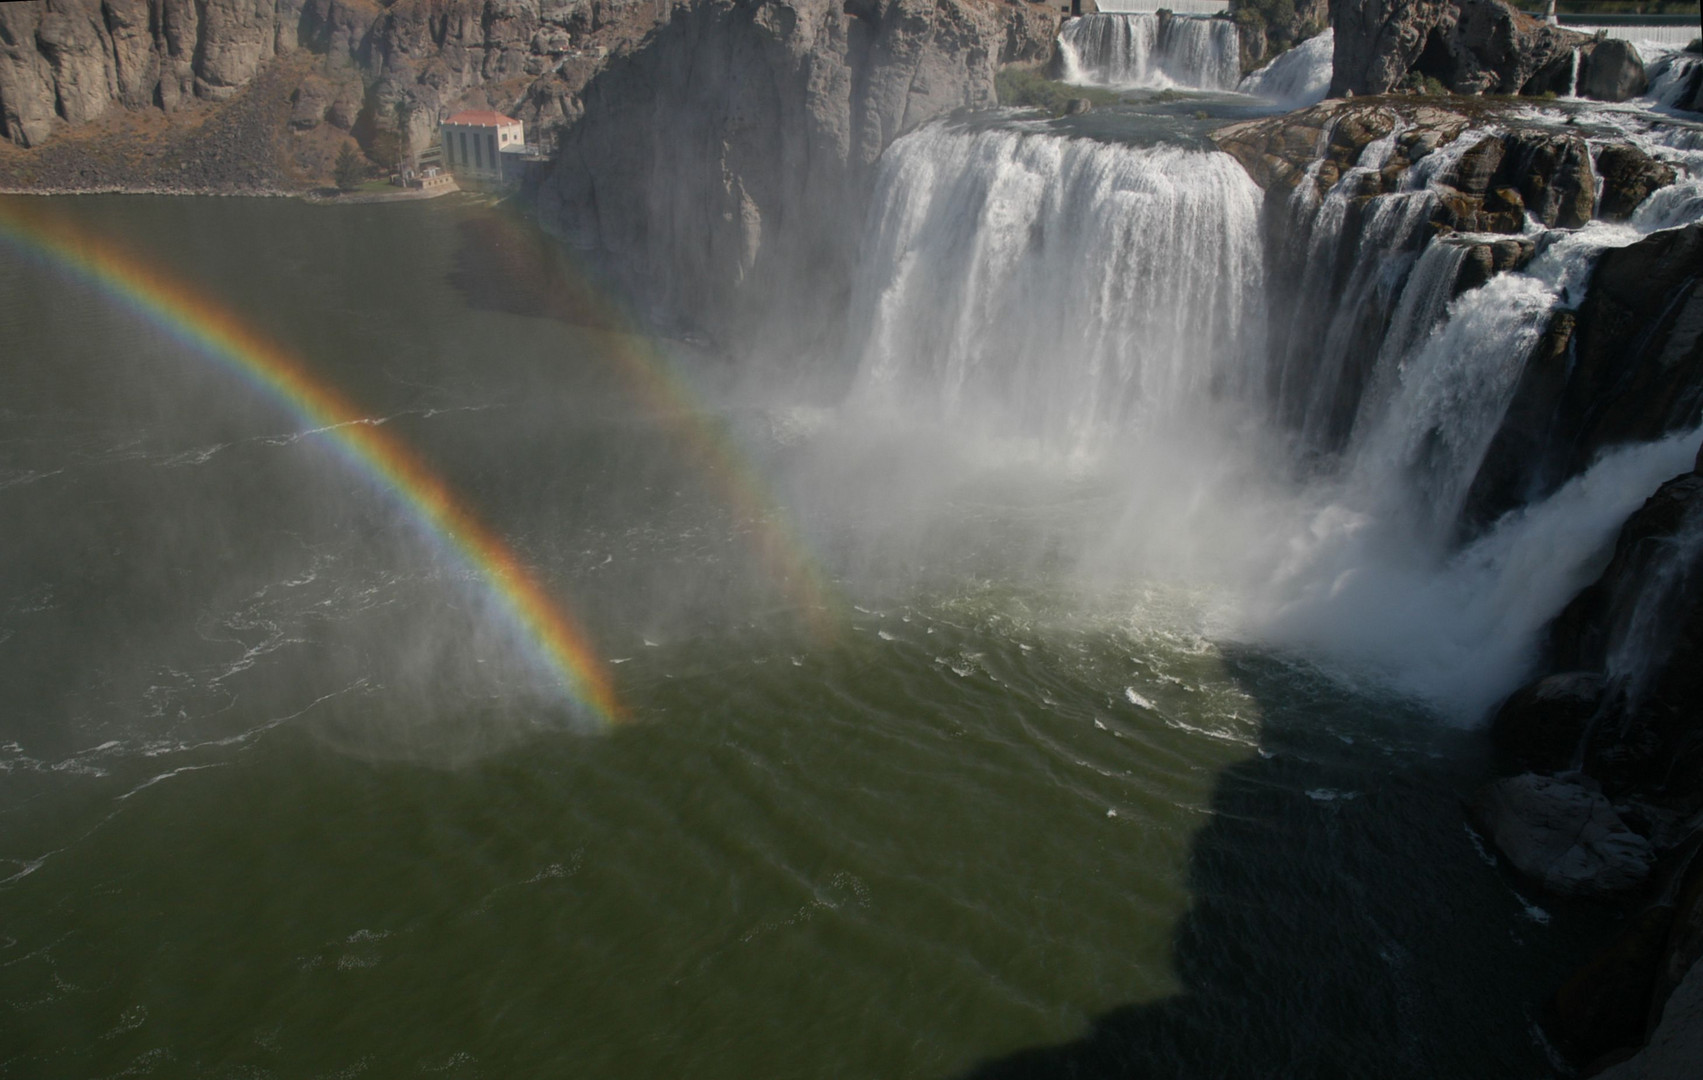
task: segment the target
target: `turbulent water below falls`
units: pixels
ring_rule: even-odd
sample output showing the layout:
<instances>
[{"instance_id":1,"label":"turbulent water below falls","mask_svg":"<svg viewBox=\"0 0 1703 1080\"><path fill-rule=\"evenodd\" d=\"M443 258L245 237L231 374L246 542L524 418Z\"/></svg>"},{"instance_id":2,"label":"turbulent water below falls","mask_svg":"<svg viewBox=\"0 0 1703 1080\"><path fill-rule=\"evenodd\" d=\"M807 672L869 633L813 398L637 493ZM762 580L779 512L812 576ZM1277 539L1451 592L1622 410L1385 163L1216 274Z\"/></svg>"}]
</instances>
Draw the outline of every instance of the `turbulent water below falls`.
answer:
<instances>
[{"instance_id":1,"label":"turbulent water below falls","mask_svg":"<svg viewBox=\"0 0 1703 1080\"><path fill-rule=\"evenodd\" d=\"M1627 242L1659 221L1562 240L1528 270L1452 302L1429 286L1446 251L1405 252L1394 354L1334 472L1317 473L1281 418L1290 407L1261 276L1259 192L1222 154L1059 138L1002 121L922 129L890 150L872 203L844 361L821 357L828 382L851 390L827 407L753 391L725 361L611 331L613 306L514 223L470 202L327 208L282 201L86 198L52 204L226 304L413 448L585 627L635 722L592 736L573 705L527 677L513 629L490 620L486 583L444 559L331 445L188 347L50 265L1 253L0 446L0 806L0 1065L18 1075L835 1076L1543 1076L1549 1066L1531 1017L1600 914L1534 904L1509 885L1464 823L1459 799L1481 773L1477 739L1452 723L1519 670L1536 628L1637 498L1696 452L1695 435L1617 455L1454 557L1424 525L1465 462L1414 469L1412 426L1440 401L1486 393L1497 372L1461 369L1574 283L1587 246ZM1393 230L1424 192L1424 174L1389 207Z\"/></svg>"}]
</instances>

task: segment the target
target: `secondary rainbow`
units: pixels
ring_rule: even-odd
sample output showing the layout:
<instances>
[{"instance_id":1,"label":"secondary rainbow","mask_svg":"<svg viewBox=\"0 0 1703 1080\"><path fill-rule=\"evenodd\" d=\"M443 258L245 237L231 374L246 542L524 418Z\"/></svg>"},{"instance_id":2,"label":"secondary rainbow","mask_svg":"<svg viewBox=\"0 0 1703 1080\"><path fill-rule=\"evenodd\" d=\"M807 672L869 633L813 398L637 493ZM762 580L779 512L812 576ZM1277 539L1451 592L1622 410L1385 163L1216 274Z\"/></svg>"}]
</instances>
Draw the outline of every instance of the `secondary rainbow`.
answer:
<instances>
[{"instance_id":1,"label":"secondary rainbow","mask_svg":"<svg viewBox=\"0 0 1703 1080\"><path fill-rule=\"evenodd\" d=\"M574 700L599 723L611 725L625 718L602 660L593 652L586 633L550 597L508 546L458 501L453 492L410 451L278 345L251 329L233 312L195 291L187 284L68 223L26 213L11 200L0 200L0 238L78 277L260 388L310 428L321 429L346 457L409 512L427 532L468 563L501 601L508 614L558 675Z\"/></svg>"},{"instance_id":2,"label":"secondary rainbow","mask_svg":"<svg viewBox=\"0 0 1703 1080\"><path fill-rule=\"evenodd\" d=\"M560 317L598 345L589 354L613 366L636 400L644 406L656 422L685 438L697 471L716 491L740 524L749 530L749 541L771 577L786 593L818 645L833 641L846 604L793 525L788 514L769 491L726 428L700 404L690 385L673 371L658 346L632 328L636 322L614 300L577 269L566 247L547 240L537 230L506 213L485 219L486 243L520 261L507 269L533 282L543 282L553 297L576 297L579 307L567 315L537 312L546 317Z\"/></svg>"}]
</instances>

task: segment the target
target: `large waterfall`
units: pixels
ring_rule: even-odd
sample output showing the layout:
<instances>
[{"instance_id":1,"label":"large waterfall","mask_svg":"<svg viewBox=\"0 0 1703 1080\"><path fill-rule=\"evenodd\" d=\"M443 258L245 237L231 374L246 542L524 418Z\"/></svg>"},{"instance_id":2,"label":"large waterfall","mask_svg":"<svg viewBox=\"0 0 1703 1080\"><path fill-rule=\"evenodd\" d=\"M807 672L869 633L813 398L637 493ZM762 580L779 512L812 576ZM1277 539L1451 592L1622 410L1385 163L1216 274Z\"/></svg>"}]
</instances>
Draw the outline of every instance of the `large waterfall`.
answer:
<instances>
[{"instance_id":1,"label":"large waterfall","mask_svg":"<svg viewBox=\"0 0 1703 1080\"><path fill-rule=\"evenodd\" d=\"M1202 402L1214 390L1246 378L1264 343L1262 256L1258 227L1260 191L1229 156L1163 147L1137 150L1085 140L1028 137L1005 129L965 134L937 124L903 140L890 150L876 197L864 272L853 306L853 324L872 328L861 353L860 392L927 406L952 418L992 424L1080 453L1146 418Z\"/></svg>"},{"instance_id":2,"label":"large waterfall","mask_svg":"<svg viewBox=\"0 0 1703 1080\"><path fill-rule=\"evenodd\" d=\"M1116 529L1084 541L1084 562L1136 575L1181 576L1215 589L1220 632L1298 648L1382 679L1471 717L1518 681L1542 627L1595 571L1593 558L1643 496L1691 461L1695 434L1621 451L1462 548L1456 520L1529 356L1559 302L1577 301L1596 255L1670 222L1655 200L1635 223L1545 233L1529 266L1455 295L1467 242L1428 242L1435 185L1474 138L1470 133L1409 168L1399 189L1367 199L1358 193L1385 165L1400 130L1372 143L1321 197L1305 182L1290 206L1289 251L1263 251L1261 193L1229 155L1167 147L1132 147L1016 130L972 130L939 123L899 140L883 159L853 305L858 371L854 402L889 417L909 411L981 441L1005 439L1102 471L1125 504Z\"/></svg>"},{"instance_id":3,"label":"large waterfall","mask_svg":"<svg viewBox=\"0 0 1703 1080\"><path fill-rule=\"evenodd\" d=\"M1235 89L1240 75L1238 36L1234 24L1226 20L1188 17L1164 13L1101 13L1068 20L1059 36L1059 53L1067 82L1122 88L1162 88Z\"/></svg>"}]
</instances>

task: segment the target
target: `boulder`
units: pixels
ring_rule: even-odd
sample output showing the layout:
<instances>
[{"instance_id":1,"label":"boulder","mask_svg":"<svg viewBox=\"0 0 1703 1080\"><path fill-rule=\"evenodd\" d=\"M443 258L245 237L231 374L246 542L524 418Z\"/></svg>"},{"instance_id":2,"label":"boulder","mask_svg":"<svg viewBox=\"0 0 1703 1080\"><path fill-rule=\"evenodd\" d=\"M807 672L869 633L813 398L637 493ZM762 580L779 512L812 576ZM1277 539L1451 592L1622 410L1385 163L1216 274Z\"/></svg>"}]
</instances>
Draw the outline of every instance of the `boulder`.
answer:
<instances>
[{"instance_id":1,"label":"boulder","mask_svg":"<svg viewBox=\"0 0 1703 1080\"><path fill-rule=\"evenodd\" d=\"M1653 857L1649 842L1629 829L1601 791L1589 779L1570 780L1527 773L1487 784L1472 801L1473 814L1495 846L1519 872L1541 883L1548 890L1569 895L1605 895L1625 892L1641 884L1650 874Z\"/></svg>"},{"instance_id":2,"label":"boulder","mask_svg":"<svg viewBox=\"0 0 1703 1080\"><path fill-rule=\"evenodd\" d=\"M1581 95L1609 102L1621 102L1644 93L1648 84L1642 60L1631 42L1617 38L1606 38L1596 42L1583 55L1580 63L1578 91Z\"/></svg>"},{"instance_id":3,"label":"boulder","mask_svg":"<svg viewBox=\"0 0 1703 1080\"><path fill-rule=\"evenodd\" d=\"M1598 153L1596 169L1601 182L1600 211L1604 221L1624 221L1653 192L1674 183L1677 174L1673 166L1657 160L1635 146L1625 143L1610 143Z\"/></svg>"},{"instance_id":4,"label":"boulder","mask_svg":"<svg viewBox=\"0 0 1703 1080\"><path fill-rule=\"evenodd\" d=\"M1453 286L1453 294L1458 295L1484 284L1497 273L1523 268L1535 254L1535 242L1523 236L1510 236L1493 242L1452 235L1438 239L1439 243L1448 243L1467 248L1467 253ZM1519 200L1518 192L1513 192L1512 197ZM1499 229L1492 229L1487 231L1510 231Z\"/></svg>"}]
</instances>

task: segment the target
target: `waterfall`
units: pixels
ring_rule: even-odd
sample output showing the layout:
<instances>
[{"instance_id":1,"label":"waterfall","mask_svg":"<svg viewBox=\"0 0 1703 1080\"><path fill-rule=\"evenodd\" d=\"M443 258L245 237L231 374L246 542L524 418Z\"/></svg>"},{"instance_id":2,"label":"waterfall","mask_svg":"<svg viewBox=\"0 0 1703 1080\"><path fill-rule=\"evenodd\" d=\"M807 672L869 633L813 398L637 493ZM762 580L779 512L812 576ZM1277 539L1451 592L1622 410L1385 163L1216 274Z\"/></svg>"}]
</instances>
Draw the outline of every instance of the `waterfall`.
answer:
<instances>
[{"instance_id":1,"label":"waterfall","mask_svg":"<svg viewBox=\"0 0 1703 1080\"><path fill-rule=\"evenodd\" d=\"M1696 103L1700 86L1703 86L1703 55L1676 49L1659 53L1647 46L1642 46L1639 51L1644 55L1657 54L1649 61L1647 69L1648 84L1645 94L1646 98L1662 106L1684 108Z\"/></svg>"},{"instance_id":2,"label":"waterfall","mask_svg":"<svg viewBox=\"0 0 1703 1080\"><path fill-rule=\"evenodd\" d=\"M1321 33L1280 54L1263 67L1247 75L1236 88L1241 93L1265 99L1289 109L1303 108L1323 100L1328 93L1333 71L1334 30L1328 28Z\"/></svg>"},{"instance_id":3,"label":"waterfall","mask_svg":"<svg viewBox=\"0 0 1703 1080\"><path fill-rule=\"evenodd\" d=\"M1691 507L1672 536L1663 539L1644 572L1637 577L1637 592L1625 606L1627 614L1615 620L1614 633L1607 645L1606 673L1635 707L1647 692L1651 675L1659 671L1671 654L1675 628L1681 625L1689 606L1696 603L1699 588L1703 586L1703 509Z\"/></svg>"},{"instance_id":4,"label":"waterfall","mask_svg":"<svg viewBox=\"0 0 1703 1080\"><path fill-rule=\"evenodd\" d=\"M1581 54L1579 49L1576 47L1571 50L1571 59L1569 88L1566 98L1577 99L1579 95L1579 82L1581 66Z\"/></svg>"},{"instance_id":5,"label":"waterfall","mask_svg":"<svg viewBox=\"0 0 1703 1080\"><path fill-rule=\"evenodd\" d=\"M865 266L853 299L853 326L869 328L859 347L860 393L921 403L951 419L979 416L1069 450L1083 450L1104 436L1198 400L1213 386L1246 381L1264 340L1263 278L1259 223L1260 191L1229 155L1168 147L1134 148L1002 130L968 132L933 124L896 142L884 158L865 246Z\"/></svg>"},{"instance_id":6,"label":"waterfall","mask_svg":"<svg viewBox=\"0 0 1703 1080\"><path fill-rule=\"evenodd\" d=\"M1235 25L1227 20L1187 17L1164 13L1091 14L1066 21L1058 41L1065 82L1121 88L1161 88L1234 89L1240 73L1239 42Z\"/></svg>"},{"instance_id":7,"label":"waterfall","mask_svg":"<svg viewBox=\"0 0 1703 1080\"><path fill-rule=\"evenodd\" d=\"M1461 548L1456 520L1524 369L1558 305L1578 303L1599 252L1697 216L1697 185L1685 182L1649 200L1628 224L1534 233L1532 261L1457 296L1462 262L1483 237L1429 241L1435 188L1486 131L1470 130L1407 168L1395 191L1380 190L1402 128L1374 141L1322 196L1309 177L1285 206L1273 206L1225 153L1069 138L1017 125L991 128L935 122L894 142L880 165L850 310L856 378L847 411L859 431L892 417L948 438L964 454L1000 443L1093 473L1124 507L1115 526L1079 538L1078 564L1121 580L1181 577L1212 592L1215 634L1303 652L1348 674L1364 672L1471 720L1524 677L1543 627L1596 572L1596 560L1630 510L1696 454L1698 432L1609 454L1540 502L1508 515ZM1273 230L1266 213L1288 214L1288 226Z\"/></svg>"}]
</instances>

